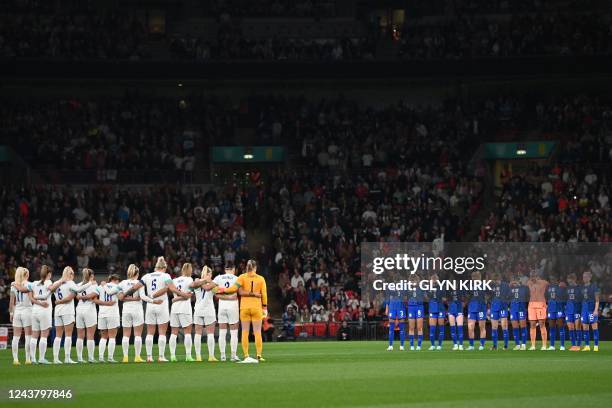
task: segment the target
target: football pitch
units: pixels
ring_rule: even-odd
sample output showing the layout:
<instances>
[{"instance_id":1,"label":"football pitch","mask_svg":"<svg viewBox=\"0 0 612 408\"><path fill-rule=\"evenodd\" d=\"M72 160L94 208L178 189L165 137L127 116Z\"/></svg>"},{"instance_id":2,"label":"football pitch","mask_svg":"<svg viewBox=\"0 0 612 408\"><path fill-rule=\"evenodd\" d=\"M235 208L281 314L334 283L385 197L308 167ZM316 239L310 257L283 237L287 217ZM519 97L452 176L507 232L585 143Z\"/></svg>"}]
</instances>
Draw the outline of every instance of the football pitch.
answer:
<instances>
[{"instance_id":1,"label":"football pitch","mask_svg":"<svg viewBox=\"0 0 612 408\"><path fill-rule=\"evenodd\" d=\"M448 341L443 351L397 352L386 352L386 342L333 342L265 343L266 363L246 365L227 362L211 363L90 364L65 366L25 366L13 367L10 350L0 351L0 406L38 405L92 407L224 406L243 407L349 407L371 406L380 407L453 407L462 406L495 408L500 407L548 406L561 407L592 406L609 406L612 396L612 342L601 342L600 352L520 351L450 351ZM17 401L8 399L8 389L71 389L74 397L69 401ZM121 348L117 347L115 358L121 358ZM23 348L20 355L23 362Z\"/></svg>"}]
</instances>

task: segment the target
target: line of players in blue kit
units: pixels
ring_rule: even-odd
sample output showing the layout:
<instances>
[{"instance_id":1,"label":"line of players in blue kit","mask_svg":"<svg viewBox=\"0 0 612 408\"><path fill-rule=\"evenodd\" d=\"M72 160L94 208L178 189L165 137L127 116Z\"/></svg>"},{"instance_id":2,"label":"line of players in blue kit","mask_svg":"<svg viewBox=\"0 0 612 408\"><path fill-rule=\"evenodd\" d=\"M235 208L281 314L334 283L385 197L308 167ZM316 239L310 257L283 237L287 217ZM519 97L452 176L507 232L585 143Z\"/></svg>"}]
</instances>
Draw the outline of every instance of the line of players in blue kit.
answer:
<instances>
[{"instance_id":1,"label":"line of players in blue kit","mask_svg":"<svg viewBox=\"0 0 612 408\"><path fill-rule=\"evenodd\" d=\"M600 290L591 280L591 272L584 272L582 284L578 284L575 274L567 275L567 282L560 282L554 275L547 281L540 279L535 272L530 278L518 276L508 283L503 281L500 274L493 274L492 290L422 290L418 286L413 290L386 292L386 313L389 325L389 342L388 351L392 351L396 329L399 329L400 351L404 350L407 321L410 350L421 350L423 339L423 326L426 304L428 314L430 350L441 350L445 334L446 319L448 322L454 350L464 350L464 310L466 313L469 345L466 350L474 350L477 325L479 330L479 350L484 350L486 342L486 325L487 317L491 322L492 351L498 349L500 325L502 330L503 349L508 349L510 340L509 330L511 326L515 346L513 350L527 350L527 319L530 323L531 351L536 349L536 330L539 325L542 341L541 350L556 350L557 333L560 341L560 350L565 350L567 333L571 342L571 351L580 351L583 343L582 351L590 351L590 327L593 333L594 351L598 351L599 342L598 317ZM472 275L472 279L479 280L481 275L477 272ZM417 283L420 279L414 274L410 280ZM438 281L437 275L431 275L430 282ZM540 299L537 291L542 291L544 298ZM549 333L550 345L546 346ZM545 327L548 319L548 331Z\"/></svg>"}]
</instances>

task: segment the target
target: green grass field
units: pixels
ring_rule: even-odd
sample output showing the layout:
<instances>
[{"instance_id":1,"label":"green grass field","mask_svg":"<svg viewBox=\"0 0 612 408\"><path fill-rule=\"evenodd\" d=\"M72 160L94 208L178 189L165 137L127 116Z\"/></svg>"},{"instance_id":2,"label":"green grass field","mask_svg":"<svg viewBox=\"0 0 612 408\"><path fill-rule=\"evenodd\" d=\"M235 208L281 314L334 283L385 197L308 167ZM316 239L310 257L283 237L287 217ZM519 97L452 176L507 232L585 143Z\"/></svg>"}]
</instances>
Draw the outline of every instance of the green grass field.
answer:
<instances>
[{"instance_id":1,"label":"green grass field","mask_svg":"<svg viewBox=\"0 0 612 408\"><path fill-rule=\"evenodd\" d=\"M12 366L10 350L0 352L0 406L13 406L34 404L38 406L67 404L82 407L192 406L279 407L369 406L386 407L414 406L419 407L463 406L496 408L503 407L521 408L527 405L562 407L591 406L608 406L612 400L612 342L602 342L599 353L524 351L449 351L448 342L444 351L387 352L385 342L300 342L265 344L267 362L257 365L243 365L232 363L173 363L53 366ZM47 388L72 389L75 398L70 402L9 402L7 389ZM121 349L117 346L116 357L120 357Z\"/></svg>"}]
</instances>

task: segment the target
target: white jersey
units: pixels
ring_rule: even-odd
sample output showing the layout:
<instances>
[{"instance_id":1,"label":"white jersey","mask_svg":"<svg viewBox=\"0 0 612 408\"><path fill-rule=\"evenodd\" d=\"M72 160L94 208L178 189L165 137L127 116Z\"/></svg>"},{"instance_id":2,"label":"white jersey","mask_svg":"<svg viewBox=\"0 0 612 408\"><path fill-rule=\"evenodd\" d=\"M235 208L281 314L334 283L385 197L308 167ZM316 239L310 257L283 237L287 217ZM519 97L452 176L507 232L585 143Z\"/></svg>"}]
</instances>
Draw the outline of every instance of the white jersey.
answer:
<instances>
[{"instance_id":1,"label":"white jersey","mask_svg":"<svg viewBox=\"0 0 612 408\"><path fill-rule=\"evenodd\" d=\"M79 291L79 287L75 283L74 281L67 281L60 285L54 292L56 300L61 300L73 294L75 294ZM60 304L56 304L55 309L55 316L75 315L74 301L69 301L68 303Z\"/></svg>"},{"instance_id":2,"label":"white jersey","mask_svg":"<svg viewBox=\"0 0 612 408\"><path fill-rule=\"evenodd\" d=\"M14 294L15 298L15 312L25 312L32 309L32 304L29 295L29 293L21 292L15 288L16 287L11 286L10 291ZM32 283L26 281L21 285L30 291L32 291Z\"/></svg>"},{"instance_id":3,"label":"white jersey","mask_svg":"<svg viewBox=\"0 0 612 408\"><path fill-rule=\"evenodd\" d=\"M171 313L180 314L192 314L191 304L191 300L189 299L172 303L171 309ZM173 282L177 289L186 292L190 292L194 290L190 286L194 280L190 277L180 276L182 277L174 278ZM175 299L178 295L174 294Z\"/></svg>"},{"instance_id":4,"label":"white jersey","mask_svg":"<svg viewBox=\"0 0 612 408\"><path fill-rule=\"evenodd\" d=\"M145 274L141 279L144 284L145 284L146 290L148 296L152 297L155 292L168 286L168 284L172 282L170 275L164 272L156 272ZM148 305L147 308L164 308L168 309L168 297L164 295L156 299L162 300L162 304L159 305L153 304Z\"/></svg>"},{"instance_id":5,"label":"white jersey","mask_svg":"<svg viewBox=\"0 0 612 408\"><path fill-rule=\"evenodd\" d=\"M142 312L142 301L130 301L126 302L123 302L123 309L122 309L124 313L129 312ZM119 288L120 286L122 292L126 292L128 290L138 282L138 280L132 279L127 279L129 280L124 280L119 283ZM142 299L146 296L144 286L130 296Z\"/></svg>"},{"instance_id":6,"label":"white jersey","mask_svg":"<svg viewBox=\"0 0 612 408\"><path fill-rule=\"evenodd\" d=\"M212 291L206 291L203 287L199 287L194 290L195 294L196 300L194 311L194 315L202 316L207 315L215 315L214 299L214 295Z\"/></svg>"},{"instance_id":7,"label":"white jersey","mask_svg":"<svg viewBox=\"0 0 612 408\"><path fill-rule=\"evenodd\" d=\"M217 286L222 287L227 289L235 284L238 278L236 275L225 273L226 274L219 275L214 278L213 281ZM238 299L237 294L235 300L229 300L219 299L219 309L226 307L238 307Z\"/></svg>"},{"instance_id":8,"label":"white jersey","mask_svg":"<svg viewBox=\"0 0 612 408\"><path fill-rule=\"evenodd\" d=\"M108 317L119 317L119 309L117 293L121 292L121 287L117 284L112 283L108 282L105 286L98 286L97 289L100 301L110 302L114 301L115 303L111 306L99 305L99 311L98 316L99 318Z\"/></svg>"},{"instance_id":9,"label":"white jersey","mask_svg":"<svg viewBox=\"0 0 612 408\"><path fill-rule=\"evenodd\" d=\"M77 312L92 313L96 314L96 306L93 300L79 300L76 308ZM97 288L98 288L97 284L93 284L77 293L82 296L87 296L93 293L98 293Z\"/></svg>"},{"instance_id":10,"label":"white jersey","mask_svg":"<svg viewBox=\"0 0 612 408\"><path fill-rule=\"evenodd\" d=\"M53 308L50 299L51 293L49 289L52 285L52 281L47 279L44 283L39 280L30 284L30 289L35 299L48 302L49 306L45 308L37 304L34 304L32 309L33 313L51 313Z\"/></svg>"}]
</instances>

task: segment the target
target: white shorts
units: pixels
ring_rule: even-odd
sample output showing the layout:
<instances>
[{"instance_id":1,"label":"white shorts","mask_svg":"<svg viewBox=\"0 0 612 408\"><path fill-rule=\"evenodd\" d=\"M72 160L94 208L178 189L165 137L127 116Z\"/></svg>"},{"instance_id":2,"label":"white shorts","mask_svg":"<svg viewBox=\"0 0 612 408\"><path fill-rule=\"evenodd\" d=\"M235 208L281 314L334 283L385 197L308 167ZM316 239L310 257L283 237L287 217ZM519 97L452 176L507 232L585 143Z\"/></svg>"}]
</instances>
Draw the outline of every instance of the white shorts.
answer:
<instances>
[{"instance_id":1,"label":"white shorts","mask_svg":"<svg viewBox=\"0 0 612 408\"><path fill-rule=\"evenodd\" d=\"M157 324L157 325L161 324L165 324L169 322L170 318L169 317L169 311L167 307L155 307L149 305L146 310L145 317L145 323L149 325Z\"/></svg>"},{"instance_id":2,"label":"white shorts","mask_svg":"<svg viewBox=\"0 0 612 408\"><path fill-rule=\"evenodd\" d=\"M144 317L142 309L135 311L125 311L125 308L122 315L121 323L122 327L134 327L139 326L144 324Z\"/></svg>"},{"instance_id":3,"label":"white shorts","mask_svg":"<svg viewBox=\"0 0 612 408\"><path fill-rule=\"evenodd\" d=\"M99 317L98 320L98 329L101 330L115 329L115 328L119 327L119 320L120 320L118 316L109 316L107 317Z\"/></svg>"},{"instance_id":4,"label":"white shorts","mask_svg":"<svg viewBox=\"0 0 612 408\"><path fill-rule=\"evenodd\" d=\"M73 314L66 314L68 315L55 316L55 323L54 321L55 327L62 326L66 326L71 324L75 322L75 315Z\"/></svg>"},{"instance_id":5,"label":"white shorts","mask_svg":"<svg viewBox=\"0 0 612 408\"><path fill-rule=\"evenodd\" d=\"M173 327L182 327L182 328L191 326L193 323L193 319L191 313L171 313L170 316L170 326Z\"/></svg>"},{"instance_id":6,"label":"white shorts","mask_svg":"<svg viewBox=\"0 0 612 408\"><path fill-rule=\"evenodd\" d=\"M96 312L91 310L83 311L78 311L77 309L76 316L76 328L81 329L91 327L97 325L97 316Z\"/></svg>"},{"instance_id":7,"label":"white shorts","mask_svg":"<svg viewBox=\"0 0 612 408\"><path fill-rule=\"evenodd\" d=\"M14 327L30 327L32 324L32 313L31 309L27 310L15 310L13 317L13 321L12 323Z\"/></svg>"},{"instance_id":8,"label":"white shorts","mask_svg":"<svg viewBox=\"0 0 612 408\"><path fill-rule=\"evenodd\" d=\"M213 314L209 314L205 315L194 315L194 324L199 325L207 326L216 322L216 316Z\"/></svg>"},{"instance_id":9,"label":"white shorts","mask_svg":"<svg viewBox=\"0 0 612 408\"><path fill-rule=\"evenodd\" d=\"M223 324L235 324L239 322L239 307L237 301L235 306L223 307L219 306L218 317L218 323Z\"/></svg>"},{"instance_id":10,"label":"white shorts","mask_svg":"<svg viewBox=\"0 0 612 408\"><path fill-rule=\"evenodd\" d=\"M32 331L42 331L50 329L52 325L52 313L32 313Z\"/></svg>"}]
</instances>

